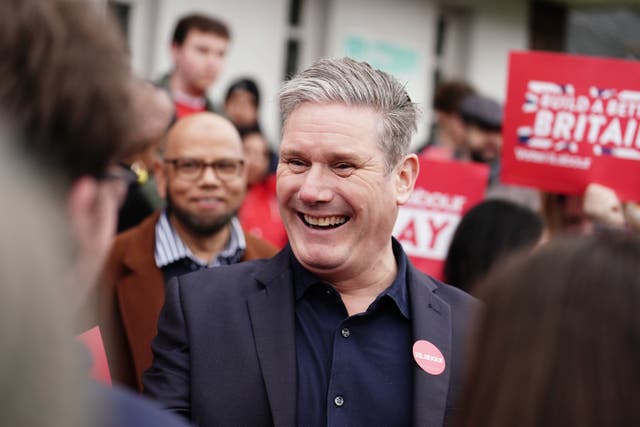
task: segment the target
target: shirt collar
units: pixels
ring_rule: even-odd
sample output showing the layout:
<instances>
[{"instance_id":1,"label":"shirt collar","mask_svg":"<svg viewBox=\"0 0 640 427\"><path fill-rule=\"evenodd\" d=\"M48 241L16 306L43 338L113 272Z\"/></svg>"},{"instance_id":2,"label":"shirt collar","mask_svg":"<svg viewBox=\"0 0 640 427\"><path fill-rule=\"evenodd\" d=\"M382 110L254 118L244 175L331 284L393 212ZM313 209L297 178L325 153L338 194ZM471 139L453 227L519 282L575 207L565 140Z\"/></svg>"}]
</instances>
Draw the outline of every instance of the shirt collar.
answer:
<instances>
[{"instance_id":1,"label":"shirt collar","mask_svg":"<svg viewBox=\"0 0 640 427\"><path fill-rule=\"evenodd\" d=\"M398 270L397 274L394 280L388 288L381 292L372 304L376 304L380 299L386 296L394 302L405 318L410 319L410 309L407 278L407 267L408 263L406 254L403 250L401 245L396 239L392 237L392 247ZM331 284L318 278L300 264L289 247L290 253L290 262L292 267L295 286L295 294L296 300L300 300L305 294L308 288L316 284Z\"/></svg>"},{"instance_id":2,"label":"shirt collar","mask_svg":"<svg viewBox=\"0 0 640 427\"><path fill-rule=\"evenodd\" d=\"M241 261L244 255L246 247L246 242L242 228L237 217L233 217L230 222L230 237L224 249L213 259L209 261L202 260L195 256L179 236L169 221L166 208L160 216L155 228L155 241L154 256L157 268L162 268L177 261L187 258L194 262L202 267L209 267L232 264Z\"/></svg>"}]
</instances>

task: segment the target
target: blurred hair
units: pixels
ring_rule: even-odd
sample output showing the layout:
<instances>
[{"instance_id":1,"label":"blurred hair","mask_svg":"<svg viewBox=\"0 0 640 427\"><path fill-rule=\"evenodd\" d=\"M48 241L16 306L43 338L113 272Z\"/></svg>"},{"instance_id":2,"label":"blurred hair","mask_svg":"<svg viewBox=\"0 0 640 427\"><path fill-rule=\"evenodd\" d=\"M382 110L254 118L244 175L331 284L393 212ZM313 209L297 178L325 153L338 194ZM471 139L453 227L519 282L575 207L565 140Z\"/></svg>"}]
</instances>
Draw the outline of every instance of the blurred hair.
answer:
<instances>
[{"instance_id":1,"label":"blurred hair","mask_svg":"<svg viewBox=\"0 0 640 427\"><path fill-rule=\"evenodd\" d=\"M70 261L70 251L67 245L68 237L60 203L44 184L45 178L14 152L19 144L0 130L0 195L6 202L0 212L0 233L2 237L0 248L0 340L2 347L0 354L0 409L3 426L20 426L78 427L87 425L84 418L87 407L85 387L89 361L82 358L72 339L71 314L67 306L65 275ZM85 363L87 371L80 368Z\"/></svg>"},{"instance_id":2,"label":"blurred hair","mask_svg":"<svg viewBox=\"0 0 640 427\"><path fill-rule=\"evenodd\" d=\"M447 113L458 113L461 103L466 97L475 93L473 87L466 82L457 80L452 80L448 81L444 81L438 84L435 90L435 94L433 100L433 109Z\"/></svg>"},{"instance_id":3,"label":"blurred hair","mask_svg":"<svg viewBox=\"0 0 640 427\"><path fill-rule=\"evenodd\" d=\"M115 23L94 9L92 2L77 0L3 0L0 5L0 111L3 116L23 138L24 152L39 158L41 167L46 166L65 177L70 182L83 175L99 177L104 173L109 163L127 151L128 132L134 122L130 100L130 72L123 41Z\"/></svg>"},{"instance_id":4,"label":"blurred hair","mask_svg":"<svg viewBox=\"0 0 640 427\"><path fill-rule=\"evenodd\" d=\"M280 92L280 108L284 123L293 111L303 103L341 103L351 106L362 106L371 108L381 116L381 123L379 145L385 155L386 171L390 172L408 151L412 136L415 131L418 111L416 105L412 102L403 85L391 75L373 68L369 64L348 58L326 58L320 60L285 83Z\"/></svg>"},{"instance_id":5,"label":"blurred hair","mask_svg":"<svg viewBox=\"0 0 640 427\"><path fill-rule=\"evenodd\" d=\"M259 124L256 124L252 126L237 128L239 134L242 139L246 136L256 133L263 135L263 133Z\"/></svg>"},{"instance_id":6,"label":"blurred hair","mask_svg":"<svg viewBox=\"0 0 640 427\"><path fill-rule=\"evenodd\" d=\"M166 133L171 123L175 110L173 102L166 91L161 89L146 81L140 80L135 80L132 89L132 103L135 113L139 119L140 123L136 123L130 134L131 140L136 142L137 148L140 151L147 149L150 143L156 144Z\"/></svg>"},{"instance_id":7,"label":"blurred hair","mask_svg":"<svg viewBox=\"0 0 640 427\"><path fill-rule=\"evenodd\" d=\"M192 30L196 30L207 33L213 34L228 40L232 37L229 29L226 24L222 21L213 17L198 13L194 13L183 16L179 19L175 26L172 38L172 43L180 46L183 44L188 34Z\"/></svg>"},{"instance_id":8,"label":"blurred hair","mask_svg":"<svg viewBox=\"0 0 640 427\"><path fill-rule=\"evenodd\" d=\"M227 102L231 96L234 91L239 90L245 90L253 95L254 105L258 109L260 102L260 93L257 84L254 80L247 78L243 78L235 81L231 84L227 90L225 97L225 102Z\"/></svg>"},{"instance_id":9,"label":"blurred hair","mask_svg":"<svg viewBox=\"0 0 640 427\"><path fill-rule=\"evenodd\" d=\"M504 269L495 270L478 288L486 305L477 328L465 392L459 408L458 426L589 427L640 425L640 413L637 409L640 347L640 242L636 236L608 233L596 236L560 238L544 246L530 256L511 260Z\"/></svg>"},{"instance_id":10,"label":"blurred hair","mask_svg":"<svg viewBox=\"0 0 640 427\"><path fill-rule=\"evenodd\" d=\"M549 231L552 236L560 235L564 233L564 217L563 212L566 196L562 194L546 192L541 192L541 211L546 220Z\"/></svg>"},{"instance_id":11,"label":"blurred hair","mask_svg":"<svg viewBox=\"0 0 640 427\"><path fill-rule=\"evenodd\" d=\"M502 262L503 258L520 250L525 250L534 247L540 240L544 230L543 222L539 215L528 208L506 200L487 200L475 206L464 215L453 235L444 266L444 277L446 282L467 291L471 290L476 282L484 277L493 266Z\"/></svg>"}]
</instances>

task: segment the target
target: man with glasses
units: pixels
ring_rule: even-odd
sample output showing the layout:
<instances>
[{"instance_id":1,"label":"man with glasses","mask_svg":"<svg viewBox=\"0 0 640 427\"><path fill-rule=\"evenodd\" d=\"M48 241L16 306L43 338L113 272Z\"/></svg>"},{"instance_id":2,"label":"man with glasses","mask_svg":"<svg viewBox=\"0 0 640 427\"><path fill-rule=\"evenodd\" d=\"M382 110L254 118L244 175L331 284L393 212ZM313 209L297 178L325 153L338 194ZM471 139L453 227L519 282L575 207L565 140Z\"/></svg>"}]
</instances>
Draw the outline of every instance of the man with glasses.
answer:
<instances>
[{"instance_id":1,"label":"man with glasses","mask_svg":"<svg viewBox=\"0 0 640 427\"><path fill-rule=\"evenodd\" d=\"M114 380L139 389L142 372L151 365L152 357L150 344L157 331L156 322L164 300L164 283L173 277L204 268L233 264L241 261L272 256L277 251L272 245L243 231L236 215L246 193L246 177L241 139L231 122L213 113L205 112L191 115L178 121L168 132L162 160L155 172L160 196L166 200L166 209L148 218L138 226L118 236L111 251L104 276L100 325L104 335L107 355Z\"/></svg>"}]
</instances>

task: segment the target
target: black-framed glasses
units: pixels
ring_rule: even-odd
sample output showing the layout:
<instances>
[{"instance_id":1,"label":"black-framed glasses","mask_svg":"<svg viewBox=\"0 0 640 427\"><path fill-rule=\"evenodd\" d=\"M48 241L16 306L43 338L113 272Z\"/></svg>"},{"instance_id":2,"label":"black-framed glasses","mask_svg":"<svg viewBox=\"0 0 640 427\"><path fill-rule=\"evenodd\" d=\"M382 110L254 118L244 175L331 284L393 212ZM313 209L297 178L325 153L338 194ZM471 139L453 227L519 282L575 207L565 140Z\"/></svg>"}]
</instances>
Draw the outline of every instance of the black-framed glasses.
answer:
<instances>
[{"instance_id":1,"label":"black-framed glasses","mask_svg":"<svg viewBox=\"0 0 640 427\"><path fill-rule=\"evenodd\" d=\"M138 175L130 168L126 165L118 163L109 166L105 172L101 174L98 178L99 180L110 181L119 181L124 183L128 186L134 183L138 182Z\"/></svg>"},{"instance_id":2,"label":"black-framed glasses","mask_svg":"<svg viewBox=\"0 0 640 427\"><path fill-rule=\"evenodd\" d=\"M224 159L208 162L198 159L178 158L172 159L164 159L164 163L169 163L173 165L179 177L188 180L195 180L201 177L206 167L211 167L218 178L223 181L231 180L240 177L244 169L244 160L228 159Z\"/></svg>"}]
</instances>

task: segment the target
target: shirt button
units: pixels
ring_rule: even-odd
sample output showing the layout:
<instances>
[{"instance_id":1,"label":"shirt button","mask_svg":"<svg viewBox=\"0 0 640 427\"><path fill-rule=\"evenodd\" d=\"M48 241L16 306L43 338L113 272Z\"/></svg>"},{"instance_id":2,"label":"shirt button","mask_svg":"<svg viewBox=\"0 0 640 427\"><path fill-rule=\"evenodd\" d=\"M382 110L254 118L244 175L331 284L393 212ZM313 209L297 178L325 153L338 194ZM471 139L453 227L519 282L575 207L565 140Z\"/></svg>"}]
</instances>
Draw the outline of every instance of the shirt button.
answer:
<instances>
[{"instance_id":1,"label":"shirt button","mask_svg":"<svg viewBox=\"0 0 640 427\"><path fill-rule=\"evenodd\" d=\"M344 338L348 338L350 336L350 332L348 328L347 329L346 327L341 330L341 333Z\"/></svg>"},{"instance_id":2,"label":"shirt button","mask_svg":"<svg viewBox=\"0 0 640 427\"><path fill-rule=\"evenodd\" d=\"M339 395L334 398L334 404L338 407L342 407L344 404L344 400L342 396Z\"/></svg>"}]
</instances>

